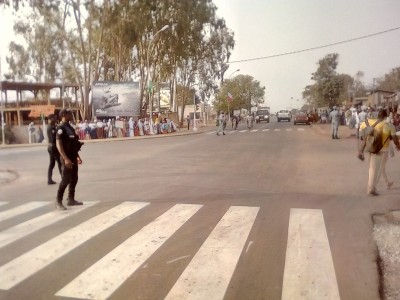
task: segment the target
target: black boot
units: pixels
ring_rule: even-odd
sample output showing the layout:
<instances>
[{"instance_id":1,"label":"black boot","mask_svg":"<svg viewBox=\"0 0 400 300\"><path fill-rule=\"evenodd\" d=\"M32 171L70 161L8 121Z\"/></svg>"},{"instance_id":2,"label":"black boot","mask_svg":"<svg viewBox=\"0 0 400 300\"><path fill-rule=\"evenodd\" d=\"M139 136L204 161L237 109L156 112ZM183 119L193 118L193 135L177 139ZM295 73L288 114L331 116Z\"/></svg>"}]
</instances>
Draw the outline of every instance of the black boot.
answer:
<instances>
[{"instance_id":1,"label":"black boot","mask_svg":"<svg viewBox=\"0 0 400 300\"><path fill-rule=\"evenodd\" d=\"M336 134L335 139L340 139Z\"/></svg>"},{"instance_id":2,"label":"black boot","mask_svg":"<svg viewBox=\"0 0 400 300\"><path fill-rule=\"evenodd\" d=\"M70 190L68 194L67 206L70 206L83 205L83 203L79 201L75 200L75 191Z\"/></svg>"},{"instance_id":3,"label":"black boot","mask_svg":"<svg viewBox=\"0 0 400 300\"><path fill-rule=\"evenodd\" d=\"M70 206L83 205L83 202L78 201L74 199L70 200L72 199L68 199L67 206Z\"/></svg>"}]
</instances>

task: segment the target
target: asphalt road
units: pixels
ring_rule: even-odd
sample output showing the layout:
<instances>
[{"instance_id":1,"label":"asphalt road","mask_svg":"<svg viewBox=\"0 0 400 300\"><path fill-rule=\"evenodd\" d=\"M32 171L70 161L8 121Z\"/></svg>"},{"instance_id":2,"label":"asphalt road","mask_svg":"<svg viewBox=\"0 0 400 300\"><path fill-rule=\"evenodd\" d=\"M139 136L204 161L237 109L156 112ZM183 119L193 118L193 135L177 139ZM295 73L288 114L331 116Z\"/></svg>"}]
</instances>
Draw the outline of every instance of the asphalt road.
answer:
<instances>
[{"instance_id":1,"label":"asphalt road","mask_svg":"<svg viewBox=\"0 0 400 300\"><path fill-rule=\"evenodd\" d=\"M381 187L382 195L374 198L366 196L367 163L356 160L356 140L351 138L332 140L316 127L275 121L256 125L249 131L243 122L235 133L228 126L226 136L218 136L212 131L201 134L154 139L140 139L118 142L84 144L81 154L84 164L80 167L76 198L86 205L63 212L53 211L57 186L48 186L46 177L48 160L46 148L42 146L0 150L0 169L15 170L19 176L16 180L0 187L0 299L65 299L69 298L118 299L379 299L379 279L376 261L376 248L372 238L372 214L398 208L398 185L388 192ZM393 170L399 159L397 155L386 170L395 182L400 182L400 175ZM60 182L59 174L55 173L54 180Z\"/></svg>"}]
</instances>

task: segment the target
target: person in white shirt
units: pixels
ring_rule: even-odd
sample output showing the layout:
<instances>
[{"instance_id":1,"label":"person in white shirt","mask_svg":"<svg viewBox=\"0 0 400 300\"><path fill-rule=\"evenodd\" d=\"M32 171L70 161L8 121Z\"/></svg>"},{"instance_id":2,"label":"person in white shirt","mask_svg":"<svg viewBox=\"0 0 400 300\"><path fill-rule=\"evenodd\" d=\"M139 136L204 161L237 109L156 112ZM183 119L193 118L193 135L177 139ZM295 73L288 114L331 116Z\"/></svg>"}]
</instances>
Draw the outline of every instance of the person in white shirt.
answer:
<instances>
[{"instance_id":1,"label":"person in white shirt","mask_svg":"<svg viewBox=\"0 0 400 300\"><path fill-rule=\"evenodd\" d=\"M134 122L132 117L131 116L128 122L129 128L129 137L133 137L134 135Z\"/></svg>"},{"instance_id":2,"label":"person in white shirt","mask_svg":"<svg viewBox=\"0 0 400 300\"><path fill-rule=\"evenodd\" d=\"M219 124L217 134L219 137L219 133L222 132L223 135L225 135L224 128L225 119L225 115L224 112L221 112L218 118L219 122Z\"/></svg>"}]
</instances>

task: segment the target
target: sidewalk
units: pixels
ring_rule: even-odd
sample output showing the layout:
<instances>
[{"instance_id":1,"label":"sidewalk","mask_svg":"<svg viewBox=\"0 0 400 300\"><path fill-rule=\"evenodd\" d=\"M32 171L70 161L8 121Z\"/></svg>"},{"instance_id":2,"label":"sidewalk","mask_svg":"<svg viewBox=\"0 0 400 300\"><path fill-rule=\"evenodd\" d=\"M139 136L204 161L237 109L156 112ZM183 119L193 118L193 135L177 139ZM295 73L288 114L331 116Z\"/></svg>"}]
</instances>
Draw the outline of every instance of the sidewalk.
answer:
<instances>
[{"instance_id":1,"label":"sidewalk","mask_svg":"<svg viewBox=\"0 0 400 300\"><path fill-rule=\"evenodd\" d=\"M198 124L198 128L195 132L191 125L190 130L187 130L187 127L182 128L178 128L178 131L172 133L162 134L157 134L141 136L127 137L116 138L98 139L83 140L84 143L94 143L111 142L120 141L137 140L146 139L163 138L181 136L198 134L206 132L211 130L216 127L214 123L203 125L205 124ZM5 149L25 147L30 147L47 146L47 143L25 143L23 144L9 144L3 145L5 146L0 145L0 150Z\"/></svg>"}]
</instances>

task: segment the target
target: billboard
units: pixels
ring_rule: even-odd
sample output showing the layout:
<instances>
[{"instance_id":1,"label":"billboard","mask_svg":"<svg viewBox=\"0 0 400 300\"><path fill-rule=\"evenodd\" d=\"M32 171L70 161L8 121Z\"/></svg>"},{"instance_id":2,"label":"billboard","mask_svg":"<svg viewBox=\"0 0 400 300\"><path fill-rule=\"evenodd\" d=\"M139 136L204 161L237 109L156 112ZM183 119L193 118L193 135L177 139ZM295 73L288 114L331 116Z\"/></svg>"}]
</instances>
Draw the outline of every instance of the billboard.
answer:
<instances>
[{"instance_id":1,"label":"billboard","mask_svg":"<svg viewBox=\"0 0 400 300\"><path fill-rule=\"evenodd\" d=\"M93 83L92 88L92 100L93 110L96 117L109 116L140 116L140 93L139 82L126 82L104 81L98 81Z\"/></svg>"}]
</instances>

